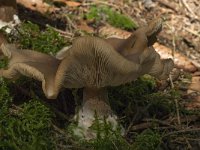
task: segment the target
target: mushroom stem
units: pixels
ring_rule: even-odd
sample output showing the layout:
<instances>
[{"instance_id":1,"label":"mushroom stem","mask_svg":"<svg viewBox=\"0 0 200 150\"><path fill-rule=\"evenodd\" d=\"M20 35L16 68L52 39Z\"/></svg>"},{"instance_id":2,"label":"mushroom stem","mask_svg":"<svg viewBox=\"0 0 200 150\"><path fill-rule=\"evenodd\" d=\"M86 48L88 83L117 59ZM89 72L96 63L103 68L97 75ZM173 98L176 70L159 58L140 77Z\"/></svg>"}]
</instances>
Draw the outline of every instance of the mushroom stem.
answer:
<instances>
[{"instance_id":1,"label":"mushroom stem","mask_svg":"<svg viewBox=\"0 0 200 150\"><path fill-rule=\"evenodd\" d=\"M117 116L114 115L112 111L108 101L108 97L107 90L104 88L85 88L83 91L83 105L81 109L79 110L78 115L78 128L74 133L79 136L82 137L82 136L87 139L91 139L96 137L96 133L90 129L95 120L95 115L97 115L98 119L102 120L102 122L105 117L106 119L106 121L111 123L113 129L117 129L117 120L116 122Z\"/></svg>"},{"instance_id":2,"label":"mushroom stem","mask_svg":"<svg viewBox=\"0 0 200 150\"><path fill-rule=\"evenodd\" d=\"M89 103L94 103L93 107L94 106L95 109L95 105L96 107L98 103L103 103L104 105L108 105L110 107L109 105L108 98L107 90L104 88L84 88L83 93L83 105Z\"/></svg>"}]
</instances>

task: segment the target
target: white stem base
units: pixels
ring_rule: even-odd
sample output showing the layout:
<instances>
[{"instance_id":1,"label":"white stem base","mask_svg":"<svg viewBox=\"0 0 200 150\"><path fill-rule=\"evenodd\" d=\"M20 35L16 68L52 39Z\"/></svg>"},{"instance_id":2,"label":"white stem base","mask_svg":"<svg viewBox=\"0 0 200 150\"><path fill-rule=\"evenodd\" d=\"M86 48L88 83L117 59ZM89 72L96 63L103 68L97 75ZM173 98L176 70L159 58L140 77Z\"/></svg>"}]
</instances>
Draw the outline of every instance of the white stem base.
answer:
<instances>
[{"instance_id":1,"label":"white stem base","mask_svg":"<svg viewBox=\"0 0 200 150\"><path fill-rule=\"evenodd\" d=\"M73 130L74 134L75 135L82 138L87 139L85 140L93 139L96 137L96 133L94 129L91 129L91 127L95 122L97 118L100 123L101 124L107 122L105 123L109 123L114 131L120 128L119 127L117 120L117 116L115 115L114 114L109 105L107 99L107 94L105 90L103 89L98 89L94 90L88 89L84 89L83 98L83 105L76 116L75 115L75 120L79 121L78 122L78 126L77 128Z\"/></svg>"}]
</instances>

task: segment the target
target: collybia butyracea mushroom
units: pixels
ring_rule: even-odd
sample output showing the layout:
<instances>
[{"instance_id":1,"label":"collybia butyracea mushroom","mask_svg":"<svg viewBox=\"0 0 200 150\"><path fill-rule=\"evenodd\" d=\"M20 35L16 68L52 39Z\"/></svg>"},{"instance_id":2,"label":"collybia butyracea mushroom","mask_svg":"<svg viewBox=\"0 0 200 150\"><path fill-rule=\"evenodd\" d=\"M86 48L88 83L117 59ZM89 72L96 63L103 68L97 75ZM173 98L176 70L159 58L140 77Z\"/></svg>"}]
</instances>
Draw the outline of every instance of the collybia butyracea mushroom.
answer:
<instances>
[{"instance_id":1,"label":"collybia butyracea mushroom","mask_svg":"<svg viewBox=\"0 0 200 150\"><path fill-rule=\"evenodd\" d=\"M9 59L9 63L7 69L0 69L0 77L3 77L11 79L19 77L19 75L24 75L33 78L42 82L42 89L48 99L55 99L62 87L69 88L83 88L83 102L82 107L76 116L78 116L78 125L82 130L83 136L89 139L95 137L95 134L91 132L89 127L91 126L94 120L94 114L96 113L98 117L102 118L106 117L108 122L116 126L117 122L117 118L113 113L109 104L106 86L116 86L130 82L145 74L149 74L162 79L166 79L173 68L173 62L171 59L161 60L159 55L151 45L156 41L156 35L160 32L162 25L161 18L153 21L147 26L142 27L136 30L129 38L124 40L115 38L106 39L106 40L96 37L84 36L86 37L80 37L74 40L72 46L66 50L60 51L58 54L58 58L38 52L30 50L18 50L13 45L7 44L1 44L2 54ZM79 134L78 128L76 134Z\"/></svg>"}]
</instances>

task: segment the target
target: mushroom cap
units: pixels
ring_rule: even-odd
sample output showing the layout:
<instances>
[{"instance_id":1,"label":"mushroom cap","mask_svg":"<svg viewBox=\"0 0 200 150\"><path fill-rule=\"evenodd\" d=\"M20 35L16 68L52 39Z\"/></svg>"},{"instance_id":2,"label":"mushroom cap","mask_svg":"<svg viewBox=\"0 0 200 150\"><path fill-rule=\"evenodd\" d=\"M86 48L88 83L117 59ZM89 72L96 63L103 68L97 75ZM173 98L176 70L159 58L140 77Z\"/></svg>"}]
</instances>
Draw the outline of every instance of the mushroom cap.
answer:
<instances>
[{"instance_id":1,"label":"mushroom cap","mask_svg":"<svg viewBox=\"0 0 200 150\"><path fill-rule=\"evenodd\" d=\"M80 37L75 40L72 46L65 54L65 58L61 61L51 56L39 52L28 50L20 50L16 49L13 45L7 44L2 44L1 48L4 55L9 58L8 70L1 70L1 76L8 78L16 78L21 74L35 79L41 81L43 90L47 98L55 98L57 95L61 87L73 88L92 87L100 88L100 87L120 85L121 84L132 81L138 77L138 72L140 68L138 64L132 62L126 59L114 50L113 47L102 39L95 37Z\"/></svg>"},{"instance_id":2,"label":"mushroom cap","mask_svg":"<svg viewBox=\"0 0 200 150\"><path fill-rule=\"evenodd\" d=\"M53 98L57 97L58 89L56 89L54 85L54 81L58 66L60 62L60 61L56 59L52 56L38 52L29 50L22 50L16 49L15 45L7 44L2 44L1 46L2 52L9 60L8 69L6 70L1 69L0 77L1 76L2 76L6 78L13 79L18 78L21 74L25 76L27 76L33 78L42 82L42 87L45 94L47 98Z\"/></svg>"}]
</instances>

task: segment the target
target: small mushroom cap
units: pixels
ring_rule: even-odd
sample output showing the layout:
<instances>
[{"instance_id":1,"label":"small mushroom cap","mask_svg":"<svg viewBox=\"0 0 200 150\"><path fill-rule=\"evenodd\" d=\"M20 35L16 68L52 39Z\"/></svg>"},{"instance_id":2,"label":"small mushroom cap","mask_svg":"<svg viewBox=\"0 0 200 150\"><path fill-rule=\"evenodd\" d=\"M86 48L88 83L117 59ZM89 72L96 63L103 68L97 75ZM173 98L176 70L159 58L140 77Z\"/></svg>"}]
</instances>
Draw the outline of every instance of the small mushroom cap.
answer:
<instances>
[{"instance_id":1,"label":"small mushroom cap","mask_svg":"<svg viewBox=\"0 0 200 150\"><path fill-rule=\"evenodd\" d=\"M54 82L55 77L58 66L60 62L60 61L49 55L34 51L28 50L23 50L15 49L17 48L13 45L7 44L2 44L1 47L4 56L8 57L9 60L8 69L6 70L1 69L1 73L0 76L2 76L6 78L13 79L17 78L21 75L20 74L33 78L42 82L42 87L45 94L47 98L54 98L57 96L58 90L59 89L55 89Z\"/></svg>"}]
</instances>

